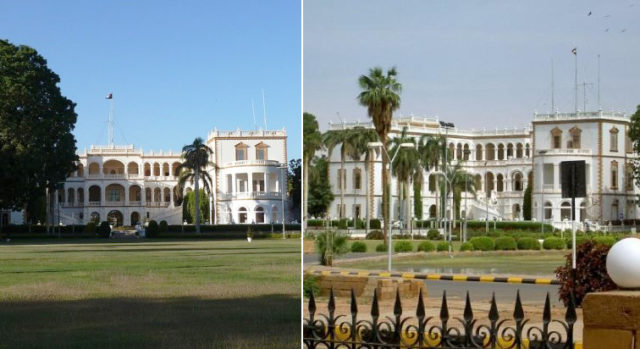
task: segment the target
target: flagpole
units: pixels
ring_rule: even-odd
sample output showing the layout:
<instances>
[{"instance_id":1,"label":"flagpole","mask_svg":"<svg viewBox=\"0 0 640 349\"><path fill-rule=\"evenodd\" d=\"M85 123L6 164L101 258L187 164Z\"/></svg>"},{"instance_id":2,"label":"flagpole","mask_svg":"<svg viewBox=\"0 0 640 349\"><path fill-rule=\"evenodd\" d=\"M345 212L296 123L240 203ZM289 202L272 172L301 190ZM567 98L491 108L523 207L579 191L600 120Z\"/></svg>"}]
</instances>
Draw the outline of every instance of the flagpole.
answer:
<instances>
[{"instance_id":1,"label":"flagpole","mask_svg":"<svg viewBox=\"0 0 640 349\"><path fill-rule=\"evenodd\" d=\"M575 103L575 107L576 117L578 113L578 69L577 50L577 46L574 50L575 66L575 89L574 87L575 93L574 101Z\"/></svg>"},{"instance_id":2,"label":"flagpole","mask_svg":"<svg viewBox=\"0 0 640 349\"><path fill-rule=\"evenodd\" d=\"M597 75L597 92L598 108L599 110L603 109L601 107L600 94L600 54L598 54L597 57L597 66L598 70Z\"/></svg>"},{"instance_id":3,"label":"flagpole","mask_svg":"<svg viewBox=\"0 0 640 349\"><path fill-rule=\"evenodd\" d=\"M267 125L266 109L265 98L264 89L262 89L262 93L263 107L263 114L264 122L265 132L268 128L267 127Z\"/></svg>"},{"instance_id":4,"label":"flagpole","mask_svg":"<svg viewBox=\"0 0 640 349\"><path fill-rule=\"evenodd\" d=\"M555 107L554 88L554 66L553 57L551 60L551 114L554 114L555 112Z\"/></svg>"},{"instance_id":5,"label":"flagpole","mask_svg":"<svg viewBox=\"0 0 640 349\"><path fill-rule=\"evenodd\" d=\"M113 98L111 95L110 102L110 109L108 131L109 141L108 139L109 145L109 146L113 146Z\"/></svg>"}]
</instances>

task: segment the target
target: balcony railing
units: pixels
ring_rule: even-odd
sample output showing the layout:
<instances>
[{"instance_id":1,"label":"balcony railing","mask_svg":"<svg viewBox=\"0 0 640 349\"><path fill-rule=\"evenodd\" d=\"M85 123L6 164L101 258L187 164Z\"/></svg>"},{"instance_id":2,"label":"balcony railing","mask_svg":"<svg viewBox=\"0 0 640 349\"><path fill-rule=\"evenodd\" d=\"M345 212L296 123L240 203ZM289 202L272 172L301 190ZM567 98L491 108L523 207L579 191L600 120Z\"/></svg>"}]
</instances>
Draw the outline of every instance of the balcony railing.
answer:
<instances>
[{"instance_id":1,"label":"balcony railing","mask_svg":"<svg viewBox=\"0 0 640 349\"><path fill-rule=\"evenodd\" d=\"M170 202L147 202L146 205L146 207L168 207L170 204Z\"/></svg>"},{"instance_id":2,"label":"balcony railing","mask_svg":"<svg viewBox=\"0 0 640 349\"><path fill-rule=\"evenodd\" d=\"M99 201L89 201L88 204L88 206L100 206L101 204L101 202Z\"/></svg>"},{"instance_id":3,"label":"balcony railing","mask_svg":"<svg viewBox=\"0 0 640 349\"><path fill-rule=\"evenodd\" d=\"M226 200L233 199L280 199L282 194L279 192L239 192L235 193L218 193L218 197L223 200L228 199Z\"/></svg>"},{"instance_id":4,"label":"balcony railing","mask_svg":"<svg viewBox=\"0 0 640 349\"><path fill-rule=\"evenodd\" d=\"M223 165L223 167L238 166L254 165L271 166L277 166L281 163L275 160L240 160L238 161L234 161L228 162Z\"/></svg>"}]
</instances>

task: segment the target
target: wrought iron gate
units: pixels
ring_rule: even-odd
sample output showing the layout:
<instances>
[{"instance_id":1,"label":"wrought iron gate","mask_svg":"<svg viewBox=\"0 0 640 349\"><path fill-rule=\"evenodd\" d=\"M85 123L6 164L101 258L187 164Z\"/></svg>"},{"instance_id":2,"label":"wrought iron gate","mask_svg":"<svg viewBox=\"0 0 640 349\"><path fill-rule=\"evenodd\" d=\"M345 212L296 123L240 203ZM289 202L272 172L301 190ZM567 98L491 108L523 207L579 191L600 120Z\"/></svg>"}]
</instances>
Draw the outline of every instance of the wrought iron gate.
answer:
<instances>
[{"instance_id":1,"label":"wrought iron gate","mask_svg":"<svg viewBox=\"0 0 640 349\"><path fill-rule=\"evenodd\" d=\"M306 348L314 349L318 348L338 349L343 348L359 349L372 348L549 348L574 348L573 328L577 318L573 298L567 308L564 320L552 320L549 294L547 292L542 318L542 326L526 326L530 320L525 317L518 290L515 305L512 319L500 319L494 294L488 315L488 324L478 324L478 319L474 317L469 294L467 293L463 317L450 319L446 293L443 293L439 316L427 316L421 289L419 296L415 316L404 316L399 291L396 292L393 316L380 319L377 292L374 291L370 314L371 320L358 319L358 305L352 289L351 293L350 316L335 314L335 297L331 289L327 309L329 314L316 314L315 296L311 294L308 305L309 317L304 319L303 341ZM563 330L553 330L548 326L552 323L558 323Z\"/></svg>"}]
</instances>

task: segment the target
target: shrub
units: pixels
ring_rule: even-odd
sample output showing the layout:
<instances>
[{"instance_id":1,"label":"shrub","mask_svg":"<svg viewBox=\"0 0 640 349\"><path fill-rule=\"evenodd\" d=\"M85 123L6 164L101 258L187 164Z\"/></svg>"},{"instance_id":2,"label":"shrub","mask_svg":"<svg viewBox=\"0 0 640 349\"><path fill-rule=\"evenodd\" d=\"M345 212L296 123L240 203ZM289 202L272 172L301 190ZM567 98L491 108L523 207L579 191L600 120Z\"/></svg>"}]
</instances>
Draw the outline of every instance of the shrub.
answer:
<instances>
[{"instance_id":1,"label":"shrub","mask_svg":"<svg viewBox=\"0 0 640 349\"><path fill-rule=\"evenodd\" d=\"M576 305L580 306L587 293L612 290L617 288L606 272L606 259L610 246L596 243L592 241L586 241L576 247L576 273L575 292L574 294ZM572 265L572 255L570 252L566 257L564 266L558 267L555 271L557 277L561 284L559 295L566 307L569 303L570 299L570 293L574 288Z\"/></svg>"},{"instance_id":2,"label":"shrub","mask_svg":"<svg viewBox=\"0 0 640 349\"><path fill-rule=\"evenodd\" d=\"M430 252L431 252L435 250L435 246L429 241L424 241L420 243L417 248L417 251Z\"/></svg>"},{"instance_id":3,"label":"shrub","mask_svg":"<svg viewBox=\"0 0 640 349\"><path fill-rule=\"evenodd\" d=\"M367 245L363 242L356 241L351 244L351 252L363 253L367 251Z\"/></svg>"},{"instance_id":4,"label":"shrub","mask_svg":"<svg viewBox=\"0 0 640 349\"><path fill-rule=\"evenodd\" d=\"M371 219L370 222L370 228L373 229L381 229L381 223L379 219Z\"/></svg>"},{"instance_id":5,"label":"shrub","mask_svg":"<svg viewBox=\"0 0 640 349\"><path fill-rule=\"evenodd\" d=\"M372 230L366 235L366 239L375 240L380 240L384 239L384 234L379 230Z\"/></svg>"},{"instance_id":6,"label":"shrub","mask_svg":"<svg viewBox=\"0 0 640 349\"><path fill-rule=\"evenodd\" d=\"M531 237L521 237L517 242L517 248L520 250L540 250L541 248L539 241L535 238Z\"/></svg>"},{"instance_id":7,"label":"shrub","mask_svg":"<svg viewBox=\"0 0 640 349\"><path fill-rule=\"evenodd\" d=\"M348 229L349 224L349 220L345 218L338 220L338 229L340 229L344 230Z\"/></svg>"},{"instance_id":8,"label":"shrub","mask_svg":"<svg viewBox=\"0 0 640 349\"><path fill-rule=\"evenodd\" d=\"M503 237L498 237L495 241L495 249L498 250L515 250L517 249L517 245L516 241L513 237L507 236L501 236Z\"/></svg>"},{"instance_id":9,"label":"shrub","mask_svg":"<svg viewBox=\"0 0 640 349\"><path fill-rule=\"evenodd\" d=\"M158 234L159 228L158 223L154 220L150 220L145 230L146 232L146 236L149 237L156 237Z\"/></svg>"},{"instance_id":10,"label":"shrub","mask_svg":"<svg viewBox=\"0 0 640 349\"><path fill-rule=\"evenodd\" d=\"M167 232L168 230L168 225L166 221L167 220L163 220L159 222L159 227L158 231L162 233Z\"/></svg>"},{"instance_id":11,"label":"shrub","mask_svg":"<svg viewBox=\"0 0 640 349\"><path fill-rule=\"evenodd\" d=\"M494 240L488 237L475 237L469 240L469 242L473 245L474 249L475 250L486 251L490 251L494 250L495 246Z\"/></svg>"},{"instance_id":12,"label":"shrub","mask_svg":"<svg viewBox=\"0 0 640 349\"><path fill-rule=\"evenodd\" d=\"M430 229L427 233L427 238L430 240L439 240L441 239L441 235L439 231L435 229Z\"/></svg>"},{"instance_id":13,"label":"shrub","mask_svg":"<svg viewBox=\"0 0 640 349\"><path fill-rule=\"evenodd\" d=\"M95 233L96 231L96 223L92 221L85 226L84 232L85 231L87 233Z\"/></svg>"},{"instance_id":14,"label":"shrub","mask_svg":"<svg viewBox=\"0 0 640 349\"><path fill-rule=\"evenodd\" d=\"M312 291L314 295L318 295L320 291L320 286L319 286L317 281L317 277L313 276L314 275L305 274L303 278L303 290L304 296L309 297L310 298Z\"/></svg>"},{"instance_id":15,"label":"shrub","mask_svg":"<svg viewBox=\"0 0 640 349\"><path fill-rule=\"evenodd\" d=\"M446 241L440 241L436 246L436 248L438 252L447 251L449 250L449 243Z\"/></svg>"},{"instance_id":16,"label":"shrub","mask_svg":"<svg viewBox=\"0 0 640 349\"><path fill-rule=\"evenodd\" d=\"M379 244L375 247L376 252L387 252L387 245L383 243Z\"/></svg>"},{"instance_id":17,"label":"shrub","mask_svg":"<svg viewBox=\"0 0 640 349\"><path fill-rule=\"evenodd\" d=\"M614 237L610 236L597 236L593 238L593 240L596 244L600 244L604 245L611 246L616 243L616 239ZM579 246L578 241L577 242L577 246Z\"/></svg>"},{"instance_id":18,"label":"shrub","mask_svg":"<svg viewBox=\"0 0 640 349\"><path fill-rule=\"evenodd\" d=\"M401 252L411 252L413 249L413 245L410 241L402 240L401 241L397 241L394 245L394 250L396 253Z\"/></svg>"},{"instance_id":19,"label":"shrub","mask_svg":"<svg viewBox=\"0 0 640 349\"><path fill-rule=\"evenodd\" d=\"M99 228L98 226L97 232L99 236L105 238L109 238L110 236L111 228L109 223L105 221L104 221L102 222L101 222Z\"/></svg>"},{"instance_id":20,"label":"shrub","mask_svg":"<svg viewBox=\"0 0 640 349\"><path fill-rule=\"evenodd\" d=\"M320 256L320 265L331 266L333 261L333 257L343 254L349 251L346 235L332 230L328 230L320 233L316 235L315 244L316 251Z\"/></svg>"},{"instance_id":21,"label":"shrub","mask_svg":"<svg viewBox=\"0 0 640 349\"><path fill-rule=\"evenodd\" d=\"M578 246L586 241L590 241L591 239L590 237L586 236L582 235L584 236L576 236L576 245ZM571 249L573 241L571 236L570 236L565 239L566 241L567 248Z\"/></svg>"},{"instance_id":22,"label":"shrub","mask_svg":"<svg viewBox=\"0 0 640 349\"><path fill-rule=\"evenodd\" d=\"M543 247L546 250L556 249L554 250L561 250L566 248L566 244L564 240L560 238L556 237L549 237L545 239L544 238Z\"/></svg>"},{"instance_id":23,"label":"shrub","mask_svg":"<svg viewBox=\"0 0 640 349\"><path fill-rule=\"evenodd\" d=\"M308 227L323 227L325 223L325 221L320 219L310 219L306 221Z\"/></svg>"},{"instance_id":24,"label":"shrub","mask_svg":"<svg viewBox=\"0 0 640 349\"><path fill-rule=\"evenodd\" d=\"M474 249L474 248L473 244L467 241L460 245L460 251L473 251Z\"/></svg>"}]
</instances>

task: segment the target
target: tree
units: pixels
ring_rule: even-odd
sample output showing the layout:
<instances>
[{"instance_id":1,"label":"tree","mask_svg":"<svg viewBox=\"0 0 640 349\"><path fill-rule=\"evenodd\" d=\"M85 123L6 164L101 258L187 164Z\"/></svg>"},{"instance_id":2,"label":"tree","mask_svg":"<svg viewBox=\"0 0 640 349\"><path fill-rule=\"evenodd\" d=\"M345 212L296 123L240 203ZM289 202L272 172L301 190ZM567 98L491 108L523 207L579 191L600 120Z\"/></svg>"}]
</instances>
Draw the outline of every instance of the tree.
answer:
<instances>
[{"instance_id":1,"label":"tree","mask_svg":"<svg viewBox=\"0 0 640 349\"><path fill-rule=\"evenodd\" d=\"M475 198L476 193L475 182L473 177L474 176L462 169L460 162L459 162L452 166L448 166L446 174L451 180L451 187L448 188L446 198L452 191L453 195L454 207L452 208L455 213L454 218L454 223L457 216L460 217L460 205L463 191L464 193L466 188Z\"/></svg>"},{"instance_id":2,"label":"tree","mask_svg":"<svg viewBox=\"0 0 640 349\"><path fill-rule=\"evenodd\" d=\"M401 216L403 221L406 221L408 217L407 203L409 192L409 181L415 176L419 176L422 171L419 160L419 153L415 146L412 148L402 148L400 145L404 143L411 143L415 145L415 139L407 135L407 128L405 127L399 137L394 137L391 141L391 154L396 154L394 163L392 165L392 173L398 178L399 192L399 200L401 204Z\"/></svg>"},{"instance_id":3,"label":"tree","mask_svg":"<svg viewBox=\"0 0 640 349\"><path fill-rule=\"evenodd\" d=\"M25 209L25 222L32 222L28 209L33 201L45 196L45 191L53 192L58 183L64 181L70 172L74 171L77 159L75 139L72 133L77 117L74 103L62 95L58 85L60 77L47 67L47 61L33 48L26 46L16 46L5 40L0 40L0 158L3 164L0 168L0 208L9 209ZM47 204L52 206L54 195L50 195L51 200Z\"/></svg>"},{"instance_id":4,"label":"tree","mask_svg":"<svg viewBox=\"0 0 640 349\"><path fill-rule=\"evenodd\" d=\"M316 251L320 257L320 264L326 266L332 266L333 257L347 253L349 250L347 236L334 230L328 230L316 235L315 241Z\"/></svg>"},{"instance_id":5,"label":"tree","mask_svg":"<svg viewBox=\"0 0 640 349\"><path fill-rule=\"evenodd\" d=\"M532 191L531 182L529 181L526 188L524 193L523 204L523 216L524 220L531 220L532 216Z\"/></svg>"},{"instance_id":6,"label":"tree","mask_svg":"<svg viewBox=\"0 0 640 349\"><path fill-rule=\"evenodd\" d=\"M329 206L334 199L334 196L331 189L327 174L328 170L328 161L326 157L319 158L315 158L309 174L310 179L308 203L308 210L310 214L316 217L323 217L325 216Z\"/></svg>"},{"instance_id":7,"label":"tree","mask_svg":"<svg viewBox=\"0 0 640 349\"><path fill-rule=\"evenodd\" d=\"M309 217L308 205L309 191L309 182L310 164L317 151L324 149L324 144L322 141L322 134L320 133L317 121L313 114L304 112L303 115L303 158L304 180L303 186L304 188L304 201L303 206L304 223L306 228L306 221Z\"/></svg>"},{"instance_id":8,"label":"tree","mask_svg":"<svg viewBox=\"0 0 640 349\"><path fill-rule=\"evenodd\" d=\"M340 145L340 161L341 165L340 170L339 180L338 184L340 188L340 208L339 217L343 219L344 195L344 191L346 184L346 177L344 165L347 157L354 159L359 158L360 154L353 129L342 129L340 130L330 130L324 133L322 137L323 142L327 148L330 159L332 153L336 146Z\"/></svg>"},{"instance_id":9,"label":"tree","mask_svg":"<svg viewBox=\"0 0 640 349\"><path fill-rule=\"evenodd\" d=\"M205 191L209 196L211 192L210 188L212 181L211 176L207 173L206 168L208 166L215 168L215 164L208 159L213 153L211 149L205 144L202 138L199 137L194 140L192 144L185 145L182 150L182 156L183 162L178 166L176 170L179 174L178 185L178 193L183 193L183 189L186 182L190 182L194 184L195 192L199 192L199 186L201 179ZM200 234L200 220L201 216L199 210L195 214L196 233ZM200 207L199 203L200 199L199 195L195 195L195 207Z\"/></svg>"},{"instance_id":10,"label":"tree","mask_svg":"<svg viewBox=\"0 0 640 349\"><path fill-rule=\"evenodd\" d=\"M301 159L293 159L289 161L288 172L289 170L288 181L288 190L295 212L299 212L297 213L295 219L300 219L299 215L300 211L302 178L301 177Z\"/></svg>"},{"instance_id":11,"label":"tree","mask_svg":"<svg viewBox=\"0 0 640 349\"><path fill-rule=\"evenodd\" d=\"M196 198L195 191L189 191L185 196L183 207L183 215L185 210L188 214L183 218L189 223L193 223L193 220L196 215ZM199 212L198 212L200 216L205 215L210 211L209 202L207 194L203 189L199 189L198 202L199 208Z\"/></svg>"},{"instance_id":12,"label":"tree","mask_svg":"<svg viewBox=\"0 0 640 349\"><path fill-rule=\"evenodd\" d=\"M391 122L393 115L393 111L397 110L400 106L400 98L399 94L402 89L402 85L396 80L397 72L394 66L384 74L382 68L376 67L369 70L369 75L364 75L360 76L358 82L362 91L358 96L359 103L367 109L368 116L372 119L376 131L383 146L387 145L387 137L391 127ZM383 205L384 233L386 239L387 224L389 224L388 209L389 202L388 198L389 192L389 174L387 170L387 165L389 161L387 154L383 151L382 158L382 171Z\"/></svg>"},{"instance_id":13,"label":"tree","mask_svg":"<svg viewBox=\"0 0 640 349\"><path fill-rule=\"evenodd\" d=\"M640 154L640 105L638 105L635 113L631 116L630 120L630 124L629 137L633 143L633 149L636 154ZM637 186L640 186L640 160L633 160L633 175Z\"/></svg>"}]
</instances>

